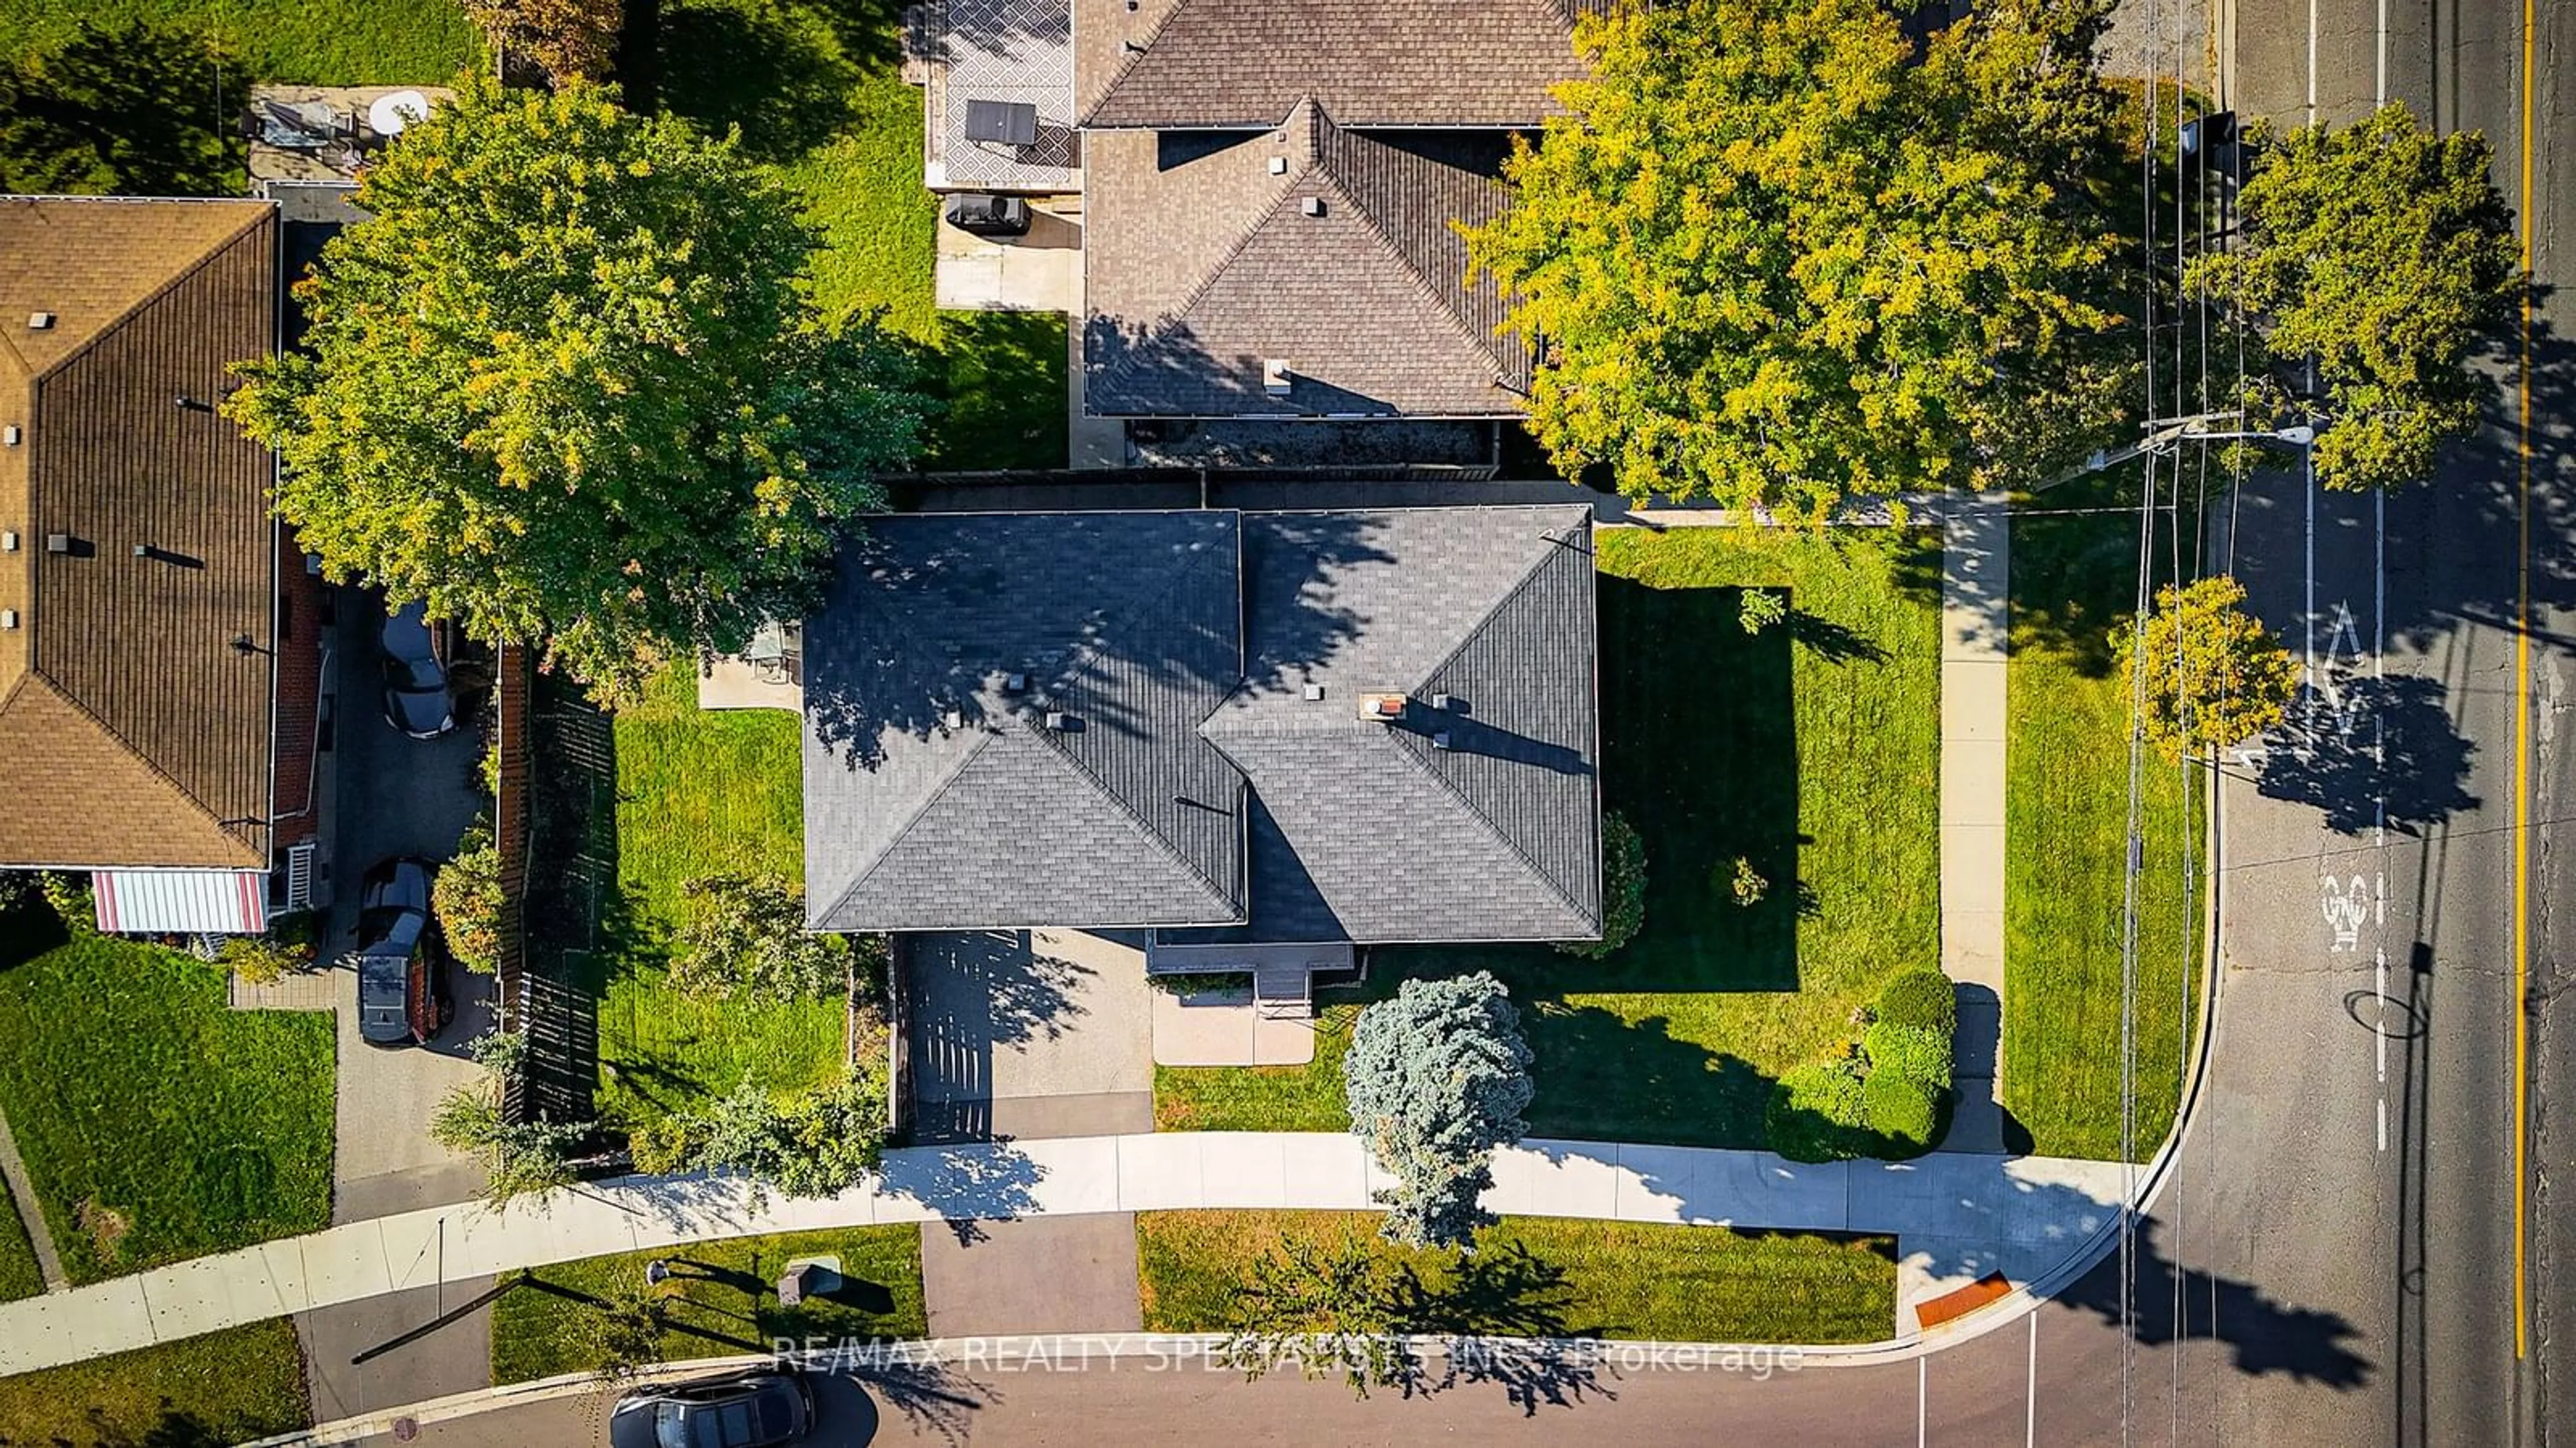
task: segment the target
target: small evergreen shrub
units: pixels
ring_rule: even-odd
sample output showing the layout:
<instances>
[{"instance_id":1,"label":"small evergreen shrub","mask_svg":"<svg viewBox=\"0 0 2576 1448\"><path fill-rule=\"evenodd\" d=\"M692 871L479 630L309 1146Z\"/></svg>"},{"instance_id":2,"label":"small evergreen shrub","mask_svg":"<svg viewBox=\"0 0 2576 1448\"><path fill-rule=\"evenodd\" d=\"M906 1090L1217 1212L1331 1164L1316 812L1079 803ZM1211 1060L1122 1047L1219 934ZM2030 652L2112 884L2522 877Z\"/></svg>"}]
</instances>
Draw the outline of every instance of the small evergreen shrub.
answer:
<instances>
[{"instance_id":1,"label":"small evergreen shrub","mask_svg":"<svg viewBox=\"0 0 2576 1448\"><path fill-rule=\"evenodd\" d=\"M1917 969L1898 974L1884 986L1875 1007L1876 1021L1916 1027L1948 1037L1956 1031L1956 1000L1952 981L1937 971Z\"/></svg>"},{"instance_id":2,"label":"small evergreen shrub","mask_svg":"<svg viewBox=\"0 0 2576 1448\"><path fill-rule=\"evenodd\" d=\"M1901 1075L1933 1090L1947 1090L1953 1082L1953 1038L1906 1024L1882 1020L1868 1027L1862 1045L1873 1077L1882 1074Z\"/></svg>"},{"instance_id":3,"label":"small evergreen shrub","mask_svg":"<svg viewBox=\"0 0 2576 1448\"><path fill-rule=\"evenodd\" d=\"M1872 1071L1861 1087L1861 1104L1867 1128L1877 1139L1876 1154L1892 1157L1911 1156L1929 1148L1935 1135L1939 1093L1901 1072L1881 1069Z\"/></svg>"},{"instance_id":4,"label":"small evergreen shrub","mask_svg":"<svg viewBox=\"0 0 2576 1448\"><path fill-rule=\"evenodd\" d=\"M1555 947L1563 952L1589 959L1603 959L1625 946L1643 927L1647 881L1647 857L1641 834L1618 812L1605 812L1602 818L1602 840L1604 852L1603 938L1596 942L1564 942Z\"/></svg>"}]
</instances>

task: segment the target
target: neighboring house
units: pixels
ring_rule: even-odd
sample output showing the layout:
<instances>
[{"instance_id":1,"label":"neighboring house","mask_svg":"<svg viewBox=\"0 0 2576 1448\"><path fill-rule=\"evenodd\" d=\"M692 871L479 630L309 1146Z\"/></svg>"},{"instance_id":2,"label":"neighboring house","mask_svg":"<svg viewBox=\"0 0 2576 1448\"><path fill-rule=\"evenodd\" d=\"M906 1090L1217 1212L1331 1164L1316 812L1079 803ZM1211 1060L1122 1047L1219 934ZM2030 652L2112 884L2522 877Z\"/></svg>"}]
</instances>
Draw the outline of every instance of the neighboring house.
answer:
<instances>
[{"instance_id":1,"label":"neighboring house","mask_svg":"<svg viewBox=\"0 0 2576 1448\"><path fill-rule=\"evenodd\" d=\"M1321 967L1349 961L1353 943L1597 939L1602 920L1591 510L1575 504L1332 512L1137 512L899 515L880 518L840 556L826 607L804 623L808 923L826 931L1151 927L1155 968L1223 969L1270 946L1322 947L1299 957Z\"/></svg>"},{"instance_id":2,"label":"neighboring house","mask_svg":"<svg viewBox=\"0 0 2576 1448\"><path fill-rule=\"evenodd\" d=\"M231 385L229 365L277 348L281 225L268 202L0 197L0 654L0 867L93 870L101 926L132 931L259 931L272 907L289 906L288 878L310 879L320 591L269 512L275 460L214 410Z\"/></svg>"},{"instance_id":3,"label":"neighboring house","mask_svg":"<svg viewBox=\"0 0 2576 1448\"><path fill-rule=\"evenodd\" d=\"M1582 71L1570 39L1576 18L1601 0L930 0L913 39L926 92L926 176L933 189L1079 195L1082 242L1081 401L1087 415L1132 420L1339 419L1503 420L1520 415L1534 366L1523 339L1497 335L1506 302L1487 278L1468 286L1465 247L1451 223L1492 220L1510 201L1499 172L1514 132L1533 132L1555 109L1550 88Z\"/></svg>"}]
</instances>

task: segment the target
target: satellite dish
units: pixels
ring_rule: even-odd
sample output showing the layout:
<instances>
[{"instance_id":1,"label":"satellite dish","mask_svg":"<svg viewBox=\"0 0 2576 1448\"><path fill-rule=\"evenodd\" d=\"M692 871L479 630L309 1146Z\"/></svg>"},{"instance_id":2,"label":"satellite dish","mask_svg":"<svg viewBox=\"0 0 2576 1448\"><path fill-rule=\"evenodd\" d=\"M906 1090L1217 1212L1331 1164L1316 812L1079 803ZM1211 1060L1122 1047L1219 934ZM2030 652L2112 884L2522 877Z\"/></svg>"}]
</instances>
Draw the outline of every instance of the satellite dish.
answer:
<instances>
[{"instance_id":1,"label":"satellite dish","mask_svg":"<svg viewBox=\"0 0 2576 1448\"><path fill-rule=\"evenodd\" d=\"M369 106L368 119L371 129L379 135L391 136L400 134L408 124L427 118L431 108L430 100L420 91L407 89L390 93L378 98Z\"/></svg>"}]
</instances>

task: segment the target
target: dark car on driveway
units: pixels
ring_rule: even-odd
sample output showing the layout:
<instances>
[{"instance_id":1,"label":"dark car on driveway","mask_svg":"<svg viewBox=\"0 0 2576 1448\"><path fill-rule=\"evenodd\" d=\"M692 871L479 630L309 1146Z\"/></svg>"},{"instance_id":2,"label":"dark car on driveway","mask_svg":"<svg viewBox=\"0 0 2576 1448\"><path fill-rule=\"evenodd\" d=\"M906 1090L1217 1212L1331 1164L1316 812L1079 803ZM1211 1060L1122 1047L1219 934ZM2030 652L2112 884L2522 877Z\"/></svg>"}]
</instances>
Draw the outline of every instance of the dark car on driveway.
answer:
<instances>
[{"instance_id":1,"label":"dark car on driveway","mask_svg":"<svg viewBox=\"0 0 2576 1448\"><path fill-rule=\"evenodd\" d=\"M412 602L388 615L382 632L383 712L390 725L413 738L430 739L447 733L456 723L449 667L450 649L443 626L428 620L424 603Z\"/></svg>"},{"instance_id":2,"label":"dark car on driveway","mask_svg":"<svg viewBox=\"0 0 2576 1448\"><path fill-rule=\"evenodd\" d=\"M429 910L433 868L419 859L393 859L380 864L366 874L362 890L355 961L358 977L360 1035L369 1044L388 1047L428 1043L450 1021L455 1008L445 983L445 955Z\"/></svg>"},{"instance_id":3,"label":"dark car on driveway","mask_svg":"<svg viewBox=\"0 0 2576 1448\"><path fill-rule=\"evenodd\" d=\"M758 1369L717 1378L641 1387L620 1399L609 1420L610 1448L769 1448L807 1437L813 1428L814 1410L812 1390L800 1374L772 1369Z\"/></svg>"}]
</instances>

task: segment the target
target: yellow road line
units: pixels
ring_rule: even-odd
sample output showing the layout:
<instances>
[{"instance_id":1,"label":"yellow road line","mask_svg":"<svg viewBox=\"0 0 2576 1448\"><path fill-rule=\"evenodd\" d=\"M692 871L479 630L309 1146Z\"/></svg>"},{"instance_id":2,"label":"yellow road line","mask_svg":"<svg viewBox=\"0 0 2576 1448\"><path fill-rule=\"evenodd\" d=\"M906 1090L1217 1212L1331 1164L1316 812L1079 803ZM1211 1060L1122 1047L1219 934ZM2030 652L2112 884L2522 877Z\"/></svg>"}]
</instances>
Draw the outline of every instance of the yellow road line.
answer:
<instances>
[{"instance_id":1,"label":"yellow road line","mask_svg":"<svg viewBox=\"0 0 2576 1448\"><path fill-rule=\"evenodd\" d=\"M2524 0L2521 61L2520 211L2524 284L2522 289L2518 469L2519 475L2518 586L2515 715L2513 869L2515 978L2514 1303L2515 1349L2517 1360L2527 1356L2526 1216L2527 1204L2529 954L2528 927L2528 770L2530 703L2530 424L2531 334L2534 254L2532 198L2532 163L2535 0Z\"/></svg>"}]
</instances>

